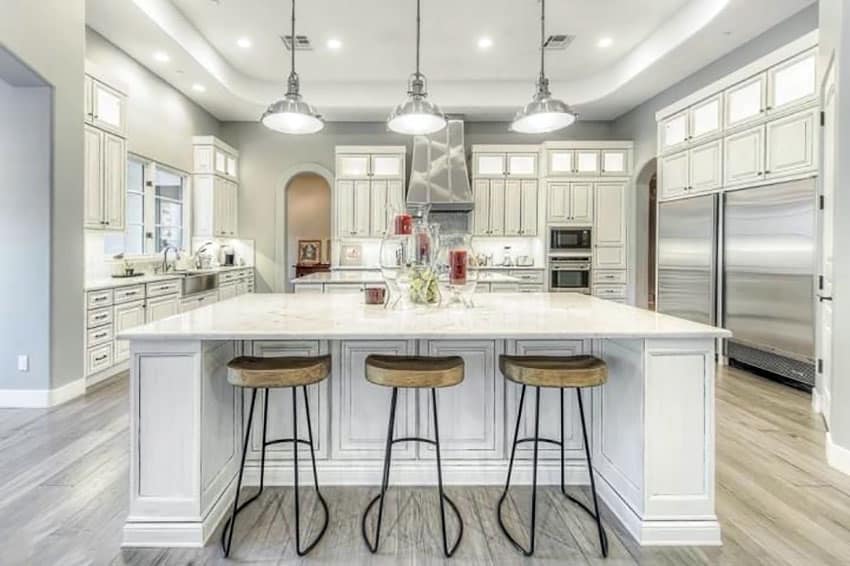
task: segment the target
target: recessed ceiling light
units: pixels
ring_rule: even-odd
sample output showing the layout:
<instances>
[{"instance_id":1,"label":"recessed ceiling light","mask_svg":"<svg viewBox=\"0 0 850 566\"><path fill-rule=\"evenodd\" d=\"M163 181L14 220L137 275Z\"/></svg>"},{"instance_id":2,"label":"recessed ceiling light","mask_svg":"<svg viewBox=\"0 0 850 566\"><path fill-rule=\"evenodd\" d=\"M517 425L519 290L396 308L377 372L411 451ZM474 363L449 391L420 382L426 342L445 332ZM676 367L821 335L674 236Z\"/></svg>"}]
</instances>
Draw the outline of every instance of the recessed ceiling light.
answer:
<instances>
[{"instance_id":1,"label":"recessed ceiling light","mask_svg":"<svg viewBox=\"0 0 850 566\"><path fill-rule=\"evenodd\" d=\"M600 48L605 48L610 47L613 43L613 39L610 37L603 37L598 40L597 45Z\"/></svg>"},{"instance_id":2,"label":"recessed ceiling light","mask_svg":"<svg viewBox=\"0 0 850 566\"><path fill-rule=\"evenodd\" d=\"M192 85L192 90L196 92L202 93L206 91L206 87L204 85L197 83L196 83Z\"/></svg>"},{"instance_id":3,"label":"recessed ceiling light","mask_svg":"<svg viewBox=\"0 0 850 566\"><path fill-rule=\"evenodd\" d=\"M490 37L484 36L479 38L477 44L480 49L488 49L493 46L493 41Z\"/></svg>"},{"instance_id":4,"label":"recessed ceiling light","mask_svg":"<svg viewBox=\"0 0 850 566\"><path fill-rule=\"evenodd\" d=\"M158 51L153 54L155 60L161 62L165 63L170 61L170 57L167 53L160 51Z\"/></svg>"},{"instance_id":5,"label":"recessed ceiling light","mask_svg":"<svg viewBox=\"0 0 850 566\"><path fill-rule=\"evenodd\" d=\"M244 37L243 38L239 38L237 41L237 45L241 48L246 49L251 47L252 46L252 42L250 38Z\"/></svg>"},{"instance_id":6,"label":"recessed ceiling light","mask_svg":"<svg viewBox=\"0 0 850 566\"><path fill-rule=\"evenodd\" d=\"M327 47L332 50L337 50L341 48L343 44L341 40L336 38L332 38L327 41Z\"/></svg>"}]
</instances>

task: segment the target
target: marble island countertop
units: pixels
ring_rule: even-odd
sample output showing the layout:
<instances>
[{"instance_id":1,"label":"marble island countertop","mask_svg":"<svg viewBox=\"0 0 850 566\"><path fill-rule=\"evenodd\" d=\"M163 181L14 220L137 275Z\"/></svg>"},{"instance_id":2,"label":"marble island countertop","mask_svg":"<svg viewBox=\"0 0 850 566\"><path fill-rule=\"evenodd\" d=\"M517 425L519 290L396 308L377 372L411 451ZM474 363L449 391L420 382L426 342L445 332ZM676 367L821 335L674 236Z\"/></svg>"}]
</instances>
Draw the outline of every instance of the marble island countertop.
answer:
<instances>
[{"instance_id":1,"label":"marble island countertop","mask_svg":"<svg viewBox=\"0 0 850 566\"><path fill-rule=\"evenodd\" d=\"M294 284L383 284L384 280L380 272L375 270L366 270L362 271L336 271L314 273L290 280ZM522 282L518 278L498 272L484 271L480 271L478 282L491 283L507 283Z\"/></svg>"},{"instance_id":2,"label":"marble island countertop","mask_svg":"<svg viewBox=\"0 0 850 566\"><path fill-rule=\"evenodd\" d=\"M409 310L395 310L365 305L358 295L249 294L122 332L118 338L134 340L234 340L314 339L325 340L350 339L496 339L657 338L711 338L732 336L726 330L574 293L496 293L475 296L475 308L428 308Z\"/></svg>"},{"instance_id":3,"label":"marble island countertop","mask_svg":"<svg viewBox=\"0 0 850 566\"><path fill-rule=\"evenodd\" d=\"M180 279L184 277L185 273L180 273L170 272L168 273L146 273L140 276L128 277L110 277L86 281L84 291L90 291L136 285L169 280ZM202 270L192 270L193 272L202 273L217 273L235 270L248 269L252 269L253 266L223 266Z\"/></svg>"}]
</instances>

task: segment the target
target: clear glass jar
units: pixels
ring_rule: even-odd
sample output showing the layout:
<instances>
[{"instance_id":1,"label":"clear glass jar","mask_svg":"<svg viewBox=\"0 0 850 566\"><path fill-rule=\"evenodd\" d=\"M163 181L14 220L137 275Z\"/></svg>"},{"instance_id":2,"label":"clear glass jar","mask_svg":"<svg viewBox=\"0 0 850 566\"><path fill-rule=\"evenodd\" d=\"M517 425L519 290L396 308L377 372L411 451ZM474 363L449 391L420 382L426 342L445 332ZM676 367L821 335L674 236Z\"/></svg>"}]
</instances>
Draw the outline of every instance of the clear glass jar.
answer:
<instances>
[{"instance_id":1,"label":"clear glass jar","mask_svg":"<svg viewBox=\"0 0 850 566\"><path fill-rule=\"evenodd\" d=\"M394 214L392 224L382 240L380 250L380 265L383 277L386 282L390 295L387 305L396 308L408 308L418 305L437 305L440 301L439 289L434 264L437 248L436 227L428 224L429 205L411 207L410 212L399 211Z\"/></svg>"},{"instance_id":2,"label":"clear glass jar","mask_svg":"<svg viewBox=\"0 0 850 566\"><path fill-rule=\"evenodd\" d=\"M479 276L479 262L472 244L472 235L467 233L448 233L439 235L439 249L435 266L438 276L439 285L444 305L449 306L461 306L470 307L474 306L473 299Z\"/></svg>"}]
</instances>

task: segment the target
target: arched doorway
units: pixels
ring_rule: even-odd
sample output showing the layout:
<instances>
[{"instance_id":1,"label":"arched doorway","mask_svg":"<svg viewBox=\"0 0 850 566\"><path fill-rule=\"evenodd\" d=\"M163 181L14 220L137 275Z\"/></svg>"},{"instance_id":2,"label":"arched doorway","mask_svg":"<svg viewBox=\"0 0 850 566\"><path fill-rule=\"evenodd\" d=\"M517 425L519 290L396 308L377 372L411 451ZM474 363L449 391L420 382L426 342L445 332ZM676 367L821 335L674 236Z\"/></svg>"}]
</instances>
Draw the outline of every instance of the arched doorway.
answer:
<instances>
[{"instance_id":1,"label":"arched doorway","mask_svg":"<svg viewBox=\"0 0 850 566\"><path fill-rule=\"evenodd\" d=\"M319 251L312 260L322 263L330 263L328 244L331 237L331 189L326 179L321 175L311 172L303 172L293 177L285 187L286 211L285 225L286 229L285 262L286 280L285 291L292 292L291 280L296 276L296 265L299 261L299 242L317 242Z\"/></svg>"},{"instance_id":2,"label":"arched doorway","mask_svg":"<svg viewBox=\"0 0 850 566\"><path fill-rule=\"evenodd\" d=\"M656 205L655 188L657 168L656 158L652 158L640 168L635 185L635 249L636 265L635 288L635 305L644 308L654 308L655 268L655 237Z\"/></svg>"}]
</instances>

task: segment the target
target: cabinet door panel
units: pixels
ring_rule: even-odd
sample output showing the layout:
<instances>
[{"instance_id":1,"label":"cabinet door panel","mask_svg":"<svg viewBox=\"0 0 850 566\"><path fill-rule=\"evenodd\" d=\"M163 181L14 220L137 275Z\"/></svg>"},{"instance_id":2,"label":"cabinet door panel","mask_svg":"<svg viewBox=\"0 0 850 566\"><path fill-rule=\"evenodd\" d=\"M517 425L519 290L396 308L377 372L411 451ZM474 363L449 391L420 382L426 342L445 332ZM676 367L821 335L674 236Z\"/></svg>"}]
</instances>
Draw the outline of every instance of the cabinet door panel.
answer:
<instances>
[{"instance_id":1,"label":"cabinet door panel","mask_svg":"<svg viewBox=\"0 0 850 566\"><path fill-rule=\"evenodd\" d=\"M370 201L371 197L370 192L371 183L366 180L359 180L354 182L354 227L355 235L361 237L369 236L370 230Z\"/></svg>"},{"instance_id":2,"label":"cabinet door panel","mask_svg":"<svg viewBox=\"0 0 850 566\"><path fill-rule=\"evenodd\" d=\"M740 125L757 118L763 114L765 107L766 79L764 74L757 76L731 88L727 91L725 97L726 119L726 125L730 127Z\"/></svg>"},{"instance_id":3,"label":"cabinet door panel","mask_svg":"<svg viewBox=\"0 0 850 566\"><path fill-rule=\"evenodd\" d=\"M311 423L317 459L326 459L328 454L327 438L329 423L329 378L306 388L310 406ZM267 440L282 438L289 438L293 437L292 416L292 389L269 389L269 412L267 426ZM253 343L253 355L259 357L315 357L326 353L327 347L325 343L317 341L258 341ZM249 455L253 459L259 459L262 443L262 427L257 425L263 422L263 392L259 392L257 396ZM266 460L289 460L293 456L291 443L270 445L266 450ZM307 423L303 389L297 388L298 432L299 438L307 439ZM243 397L244 412L247 420L247 413L250 407L250 391L246 391Z\"/></svg>"},{"instance_id":4,"label":"cabinet door panel","mask_svg":"<svg viewBox=\"0 0 850 566\"><path fill-rule=\"evenodd\" d=\"M506 173L506 154L494 154L482 153L474 155L474 170L473 174L476 176L501 177Z\"/></svg>"},{"instance_id":5,"label":"cabinet door panel","mask_svg":"<svg viewBox=\"0 0 850 566\"><path fill-rule=\"evenodd\" d=\"M506 187L505 181L501 179L494 179L490 181L490 213L489 222L491 235L503 235L505 232L505 209Z\"/></svg>"},{"instance_id":6,"label":"cabinet door panel","mask_svg":"<svg viewBox=\"0 0 850 566\"><path fill-rule=\"evenodd\" d=\"M538 185L536 180L523 180L521 186L521 208L522 212L521 225L521 234L524 236L534 236L537 234L538 214Z\"/></svg>"},{"instance_id":7,"label":"cabinet door panel","mask_svg":"<svg viewBox=\"0 0 850 566\"><path fill-rule=\"evenodd\" d=\"M722 114L722 95L718 95L707 100L697 104L689 111L690 119L690 134L689 139L694 140L709 136L719 132L721 126Z\"/></svg>"},{"instance_id":8,"label":"cabinet door panel","mask_svg":"<svg viewBox=\"0 0 850 566\"><path fill-rule=\"evenodd\" d=\"M726 185L739 184L761 179L764 172L764 137L765 129L763 125L752 129L729 136L725 139L725 168L724 177Z\"/></svg>"},{"instance_id":9,"label":"cabinet door panel","mask_svg":"<svg viewBox=\"0 0 850 566\"><path fill-rule=\"evenodd\" d=\"M815 136L814 132L816 111L808 111L771 122L766 125L766 168L765 175L770 178L785 175L816 169L814 146L815 142Z\"/></svg>"},{"instance_id":10,"label":"cabinet door panel","mask_svg":"<svg viewBox=\"0 0 850 566\"><path fill-rule=\"evenodd\" d=\"M593 151L581 150L576 152L576 170L578 174L587 175L595 175L599 173L600 169L600 155L598 151Z\"/></svg>"},{"instance_id":11,"label":"cabinet door panel","mask_svg":"<svg viewBox=\"0 0 850 566\"><path fill-rule=\"evenodd\" d=\"M626 269L627 266L625 248L624 246L598 246L594 248L593 259L593 269Z\"/></svg>"},{"instance_id":12,"label":"cabinet door panel","mask_svg":"<svg viewBox=\"0 0 850 566\"><path fill-rule=\"evenodd\" d=\"M687 150L679 153L662 158L661 175L661 198L669 198L682 195L687 191L689 184L690 177L689 168L689 158Z\"/></svg>"},{"instance_id":13,"label":"cabinet door panel","mask_svg":"<svg viewBox=\"0 0 850 566\"><path fill-rule=\"evenodd\" d=\"M125 223L126 185L127 158L125 140L119 137L108 134L104 135L104 148L103 155L104 167L103 192L104 196L106 229L123 231Z\"/></svg>"},{"instance_id":14,"label":"cabinet door panel","mask_svg":"<svg viewBox=\"0 0 850 566\"><path fill-rule=\"evenodd\" d=\"M574 153L570 150L549 150L548 175L568 175L574 173Z\"/></svg>"},{"instance_id":15,"label":"cabinet door panel","mask_svg":"<svg viewBox=\"0 0 850 566\"><path fill-rule=\"evenodd\" d=\"M507 154L507 175L514 177L537 177L537 153L530 153L526 154Z\"/></svg>"},{"instance_id":16,"label":"cabinet door panel","mask_svg":"<svg viewBox=\"0 0 850 566\"><path fill-rule=\"evenodd\" d=\"M373 155L371 165L371 175L374 177L398 177L402 176L402 157L398 155Z\"/></svg>"},{"instance_id":17,"label":"cabinet door panel","mask_svg":"<svg viewBox=\"0 0 850 566\"><path fill-rule=\"evenodd\" d=\"M504 196L504 235L515 236L521 235L522 231L522 188L520 180L509 180L505 183Z\"/></svg>"},{"instance_id":18,"label":"cabinet door panel","mask_svg":"<svg viewBox=\"0 0 850 566\"><path fill-rule=\"evenodd\" d=\"M569 183L548 183L548 196L547 217L550 222L563 222L567 220L569 215L570 197L570 187Z\"/></svg>"},{"instance_id":19,"label":"cabinet door panel","mask_svg":"<svg viewBox=\"0 0 850 566\"><path fill-rule=\"evenodd\" d=\"M570 197L570 220L574 222L578 222L593 223L593 185L590 183L572 183Z\"/></svg>"},{"instance_id":20,"label":"cabinet door panel","mask_svg":"<svg viewBox=\"0 0 850 566\"><path fill-rule=\"evenodd\" d=\"M350 178L367 178L369 175L370 159L370 155L337 155L337 169L336 173L339 177Z\"/></svg>"},{"instance_id":21,"label":"cabinet door panel","mask_svg":"<svg viewBox=\"0 0 850 566\"><path fill-rule=\"evenodd\" d=\"M817 91L816 79L817 65L817 51L813 50L792 59L771 69L768 74L769 93L768 98L769 110L773 111L795 104L801 104L815 98Z\"/></svg>"},{"instance_id":22,"label":"cabinet door panel","mask_svg":"<svg viewBox=\"0 0 850 566\"><path fill-rule=\"evenodd\" d=\"M116 335L131 328L145 324L145 308L143 301L114 306L113 317L114 331ZM125 360L129 358L129 341L123 340L116 340L114 351L114 362L117 363Z\"/></svg>"},{"instance_id":23,"label":"cabinet door panel","mask_svg":"<svg viewBox=\"0 0 850 566\"><path fill-rule=\"evenodd\" d=\"M485 236L490 234L490 208L489 204L490 186L490 181L480 179L476 179L473 184L473 197L474 201L473 222L474 235Z\"/></svg>"},{"instance_id":24,"label":"cabinet door panel","mask_svg":"<svg viewBox=\"0 0 850 566\"><path fill-rule=\"evenodd\" d=\"M387 225L387 210L388 188L388 182L384 180L374 180L371 184L370 200L371 212L371 233L373 237L382 237L386 231Z\"/></svg>"},{"instance_id":25,"label":"cabinet door panel","mask_svg":"<svg viewBox=\"0 0 850 566\"><path fill-rule=\"evenodd\" d=\"M568 389L563 391L564 399L564 427L565 453L566 458L583 460L585 458L577 400L574 390ZM565 356L580 355L586 351L584 342L580 340L558 341L519 341L512 345L515 354L525 356ZM552 388L541 388L540 416L540 436L560 441L560 390ZM522 386L506 380L506 421L509 425L506 451L510 451L521 394ZM535 419L535 389L529 386L526 391L519 434L521 438L533 436ZM560 459L560 447L542 443L539 447L539 458L544 459ZM517 447L517 459L531 459L533 454L533 445L528 442ZM586 421L589 428L591 420L589 392L585 392L584 403Z\"/></svg>"},{"instance_id":26,"label":"cabinet door panel","mask_svg":"<svg viewBox=\"0 0 850 566\"><path fill-rule=\"evenodd\" d=\"M179 297L176 295L168 297L163 297L147 301L146 316L146 323L154 322L174 315L179 314Z\"/></svg>"},{"instance_id":27,"label":"cabinet door panel","mask_svg":"<svg viewBox=\"0 0 850 566\"><path fill-rule=\"evenodd\" d=\"M625 185L621 183L598 183L595 188L595 217L594 233L595 245L600 246L625 245L624 192Z\"/></svg>"},{"instance_id":28,"label":"cabinet door panel","mask_svg":"<svg viewBox=\"0 0 850 566\"><path fill-rule=\"evenodd\" d=\"M333 438L332 457L336 459L360 459L383 460L390 409L391 388L374 385L365 379L365 360L369 354L402 355L413 355L415 351L415 342L402 340L386 340L382 341L344 341L338 344L339 354L334 353L334 374L331 380L334 410L332 416ZM416 436L416 390L399 388L394 437ZM416 455L416 446L413 442L394 445L393 459L413 459Z\"/></svg>"},{"instance_id":29,"label":"cabinet door panel","mask_svg":"<svg viewBox=\"0 0 850 566\"><path fill-rule=\"evenodd\" d=\"M103 170L101 160L104 134L94 128L86 126L84 130L84 227L100 229L104 227L104 208L102 186L103 188Z\"/></svg>"},{"instance_id":30,"label":"cabinet door panel","mask_svg":"<svg viewBox=\"0 0 850 566\"><path fill-rule=\"evenodd\" d=\"M721 139L701 146L696 147L689 152L690 186L692 191L709 191L717 189L722 186L722 177L721 150L722 144Z\"/></svg>"},{"instance_id":31,"label":"cabinet door panel","mask_svg":"<svg viewBox=\"0 0 850 566\"><path fill-rule=\"evenodd\" d=\"M662 141L664 150L668 150L684 144L687 140L688 136L688 115L685 111L669 118L662 123L661 130Z\"/></svg>"},{"instance_id":32,"label":"cabinet door panel","mask_svg":"<svg viewBox=\"0 0 850 566\"><path fill-rule=\"evenodd\" d=\"M618 176L622 176L626 174L628 169L627 158L627 152L619 150L605 150L601 152L601 172L603 175Z\"/></svg>"},{"instance_id":33,"label":"cabinet door panel","mask_svg":"<svg viewBox=\"0 0 850 566\"><path fill-rule=\"evenodd\" d=\"M338 180L335 200L336 210L336 229L338 237L343 238L349 237L355 234L353 222L354 214L354 181L350 180Z\"/></svg>"},{"instance_id":34,"label":"cabinet door panel","mask_svg":"<svg viewBox=\"0 0 850 566\"><path fill-rule=\"evenodd\" d=\"M92 99L93 118L92 123L102 129L118 134L124 134L126 125L126 98L119 92L96 80L93 80Z\"/></svg>"},{"instance_id":35,"label":"cabinet door panel","mask_svg":"<svg viewBox=\"0 0 850 566\"><path fill-rule=\"evenodd\" d=\"M497 357L501 352L501 341L437 341L422 342L420 349L426 351L428 356L462 356L465 364L465 379L459 385L437 392L437 406L441 447L441 457L445 459L498 459L504 457L504 379L496 374ZM419 402L419 421L421 428L419 435L426 438L434 438L433 414L430 390L422 390ZM434 458L434 447L423 445L419 451L423 458Z\"/></svg>"}]
</instances>

